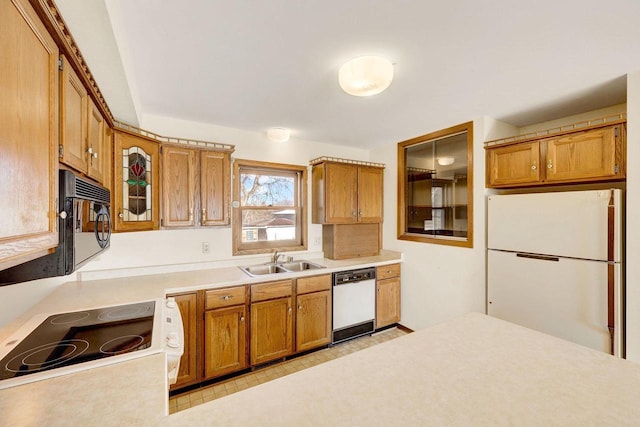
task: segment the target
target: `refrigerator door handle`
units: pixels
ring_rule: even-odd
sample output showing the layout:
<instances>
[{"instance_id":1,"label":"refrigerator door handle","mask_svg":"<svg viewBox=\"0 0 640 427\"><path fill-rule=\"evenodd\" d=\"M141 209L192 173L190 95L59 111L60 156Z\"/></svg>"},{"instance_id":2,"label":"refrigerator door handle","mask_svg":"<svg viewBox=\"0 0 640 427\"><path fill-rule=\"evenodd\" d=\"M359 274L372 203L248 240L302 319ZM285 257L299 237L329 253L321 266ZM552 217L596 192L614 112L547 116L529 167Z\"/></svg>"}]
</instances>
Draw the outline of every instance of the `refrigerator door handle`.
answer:
<instances>
[{"instance_id":1,"label":"refrigerator door handle","mask_svg":"<svg viewBox=\"0 0 640 427\"><path fill-rule=\"evenodd\" d=\"M525 253L516 253L517 257L534 259L538 260L551 261L559 262L559 257L541 255Z\"/></svg>"}]
</instances>

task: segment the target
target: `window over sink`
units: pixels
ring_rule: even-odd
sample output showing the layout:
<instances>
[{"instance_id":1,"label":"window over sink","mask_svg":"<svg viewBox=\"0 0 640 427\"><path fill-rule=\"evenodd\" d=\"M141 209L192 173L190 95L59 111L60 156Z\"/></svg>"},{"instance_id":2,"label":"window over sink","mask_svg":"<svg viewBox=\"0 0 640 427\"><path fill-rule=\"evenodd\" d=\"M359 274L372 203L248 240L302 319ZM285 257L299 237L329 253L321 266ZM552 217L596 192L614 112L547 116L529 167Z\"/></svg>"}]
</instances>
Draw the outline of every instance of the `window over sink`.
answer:
<instances>
[{"instance_id":1,"label":"window over sink","mask_svg":"<svg viewBox=\"0 0 640 427\"><path fill-rule=\"evenodd\" d=\"M276 249L289 251L306 249L306 166L260 162L248 160L236 159L234 163L233 214L233 255L270 252Z\"/></svg>"},{"instance_id":2,"label":"window over sink","mask_svg":"<svg viewBox=\"0 0 640 427\"><path fill-rule=\"evenodd\" d=\"M473 197L472 169L473 153L473 121L414 138L410 140L398 143L398 239L465 247L473 247Z\"/></svg>"}]
</instances>

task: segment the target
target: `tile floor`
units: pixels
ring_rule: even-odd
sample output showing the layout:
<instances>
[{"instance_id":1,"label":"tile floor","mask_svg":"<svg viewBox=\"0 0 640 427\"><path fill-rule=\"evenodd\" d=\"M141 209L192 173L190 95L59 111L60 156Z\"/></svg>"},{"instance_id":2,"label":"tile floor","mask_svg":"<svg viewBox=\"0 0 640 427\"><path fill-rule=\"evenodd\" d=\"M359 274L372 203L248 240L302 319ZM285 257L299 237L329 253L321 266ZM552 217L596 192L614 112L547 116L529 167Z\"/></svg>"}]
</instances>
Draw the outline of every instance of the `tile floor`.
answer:
<instances>
[{"instance_id":1,"label":"tile floor","mask_svg":"<svg viewBox=\"0 0 640 427\"><path fill-rule=\"evenodd\" d=\"M174 413L248 388L319 364L398 337L408 333L397 328L391 328L372 335L359 338L349 341L277 364L267 366L246 374L204 387L171 397L169 401L169 412Z\"/></svg>"}]
</instances>

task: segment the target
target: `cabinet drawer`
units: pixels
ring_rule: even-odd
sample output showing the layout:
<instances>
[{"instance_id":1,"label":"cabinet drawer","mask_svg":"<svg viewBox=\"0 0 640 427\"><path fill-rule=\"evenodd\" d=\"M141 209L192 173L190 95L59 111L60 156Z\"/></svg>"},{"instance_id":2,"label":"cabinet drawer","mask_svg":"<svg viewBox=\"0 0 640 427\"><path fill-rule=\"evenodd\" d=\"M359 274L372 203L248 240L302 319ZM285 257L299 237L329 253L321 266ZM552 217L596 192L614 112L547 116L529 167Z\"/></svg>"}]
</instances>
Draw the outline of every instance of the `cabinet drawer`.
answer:
<instances>
[{"instance_id":1,"label":"cabinet drawer","mask_svg":"<svg viewBox=\"0 0 640 427\"><path fill-rule=\"evenodd\" d=\"M304 294L318 291L331 290L331 277L330 273L325 275L306 277L297 279L297 294Z\"/></svg>"},{"instance_id":2,"label":"cabinet drawer","mask_svg":"<svg viewBox=\"0 0 640 427\"><path fill-rule=\"evenodd\" d=\"M390 265L386 265L377 267L377 279L380 280L400 276L400 264L392 264Z\"/></svg>"},{"instance_id":3,"label":"cabinet drawer","mask_svg":"<svg viewBox=\"0 0 640 427\"><path fill-rule=\"evenodd\" d=\"M292 296L293 282L292 280L283 280L281 281L251 285L251 302L261 301L278 298Z\"/></svg>"},{"instance_id":4,"label":"cabinet drawer","mask_svg":"<svg viewBox=\"0 0 640 427\"><path fill-rule=\"evenodd\" d=\"M245 293L245 286L238 286L234 287L209 290L205 291L205 309L212 309L237 305L245 304L246 300Z\"/></svg>"}]
</instances>

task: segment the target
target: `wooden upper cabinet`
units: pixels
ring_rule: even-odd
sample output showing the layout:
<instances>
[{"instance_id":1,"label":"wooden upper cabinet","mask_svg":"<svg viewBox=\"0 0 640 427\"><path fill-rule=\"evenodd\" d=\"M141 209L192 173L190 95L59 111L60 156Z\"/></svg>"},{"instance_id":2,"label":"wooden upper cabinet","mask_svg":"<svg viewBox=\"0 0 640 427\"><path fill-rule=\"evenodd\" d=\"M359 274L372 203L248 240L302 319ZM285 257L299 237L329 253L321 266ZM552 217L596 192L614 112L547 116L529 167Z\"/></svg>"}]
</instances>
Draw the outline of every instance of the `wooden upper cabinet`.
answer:
<instances>
[{"instance_id":1,"label":"wooden upper cabinet","mask_svg":"<svg viewBox=\"0 0 640 427\"><path fill-rule=\"evenodd\" d=\"M214 225L228 225L230 222L230 157L228 153L205 150L200 152L200 181L201 225L205 226Z\"/></svg>"},{"instance_id":2,"label":"wooden upper cabinet","mask_svg":"<svg viewBox=\"0 0 640 427\"><path fill-rule=\"evenodd\" d=\"M223 225L229 225L230 181L230 153L208 150L202 150L166 145L162 149L163 214L162 225L166 227L173 227Z\"/></svg>"},{"instance_id":3,"label":"wooden upper cabinet","mask_svg":"<svg viewBox=\"0 0 640 427\"><path fill-rule=\"evenodd\" d=\"M541 182L540 165L540 143L536 141L525 143L492 148L487 150L487 186L491 187L529 185Z\"/></svg>"},{"instance_id":4,"label":"wooden upper cabinet","mask_svg":"<svg viewBox=\"0 0 640 427\"><path fill-rule=\"evenodd\" d=\"M113 196L114 200L113 219L114 231L128 231L151 230L159 228L159 148L156 142L139 135L116 129L114 133L114 181Z\"/></svg>"},{"instance_id":5,"label":"wooden upper cabinet","mask_svg":"<svg viewBox=\"0 0 640 427\"><path fill-rule=\"evenodd\" d=\"M87 171L87 175L92 178L101 183L106 183L105 177L107 158L109 155L108 146L105 141L105 130L106 124L104 118L95 104L89 97L87 103Z\"/></svg>"},{"instance_id":6,"label":"wooden upper cabinet","mask_svg":"<svg viewBox=\"0 0 640 427\"><path fill-rule=\"evenodd\" d=\"M623 178L625 174L624 159L624 152L622 148L622 142L624 138L624 125L617 125L563 136L546 140L546 182L584 181L601 180Z\"/></svg>"},{"instance_id":7,"label":"wooden upper cabinet","mask_svg":"<svg viewBox=\"0 0 640 427\"><path fill-rule=\"evenodd\" d=\"M4 207L0 224L0 269L7 268L46 254L58 244L57 220L58 174L58 140L59 84L58 65L59 49L27 0L2 0L0 4L0 14L2 25L0 40L0 51L2 55L0 62L0 168L3 183L0 187L0 199Z\"/></svg>"},{"instance_id":8,"label":"wooden upper cabinet","mask_svg":"<svg viewBox=\"0 0 640 427\"><path fill-rule=\"evenodd\" d=\"M163 217L163 226L191 226L195 225L195 180L196 158L197 152L192 150L178 147L166 146L162 149Z\"/></svg>"},{"instance_id":9,"label":"wooden upper cabinet","mask_svg":"<svg viewBox=\"0 0 640 427\"><path fill-rule=\"evenodd\" d=\"M367 222L369 223L382 222L383 218L383 200L382 196L383 188L383 169L372 167L358 166L358 222Z\"/></svg>"},{"instance_id":10,"label":"wooden upper cabinet","mask_svg":"<svg viewBox=\"0 0 640 427\"><path fill-rule=\"evenodd\" d=\"M62 162L82 173L87 174L87 120L88 98L87 91L80 79L64 56L61 56L60 87L60 149Z\"/></svg>"},{"instance_id":11,"label":"wooden upper cabinet","mask_svg":"<svg viewBox=\"0 0 640 427\"><path fill-rule=\"evenodd\" d=\"M383 178L383 168L336 162L323 162L313 166L312 176L313 194L313 211L312 218L314 223L330 224L367 223L382 222Z\"/></svg>"},{"instance_id":12,"label":"wooden upper cabinet","mask_svg":"<svg viewBox=\"0 0 640 427\"><path fill-rule=\"evenodd\" d=\"M564 183L592 182L624 179L626 172L626 136L624 123L617 124L538 140L516 143L509 145L488 147L486 151L487 188L504 188Z\"/></svg>"},{"instance_id":13,"label":"wooden upper cabinet","mask_svg":"<svg viewBox=\"0 0 640 427\"><path fill-rule=\"evenodd\" d=\"M60 161L70 167L94 179L102 184L108 184L105 176L106 172L107 157L110 155L109 146L105 145L105 127L108 127L99 109L89 96L85 87L65 57L61 55L60 91Z\"/></svg>"}]
</instances>

